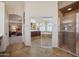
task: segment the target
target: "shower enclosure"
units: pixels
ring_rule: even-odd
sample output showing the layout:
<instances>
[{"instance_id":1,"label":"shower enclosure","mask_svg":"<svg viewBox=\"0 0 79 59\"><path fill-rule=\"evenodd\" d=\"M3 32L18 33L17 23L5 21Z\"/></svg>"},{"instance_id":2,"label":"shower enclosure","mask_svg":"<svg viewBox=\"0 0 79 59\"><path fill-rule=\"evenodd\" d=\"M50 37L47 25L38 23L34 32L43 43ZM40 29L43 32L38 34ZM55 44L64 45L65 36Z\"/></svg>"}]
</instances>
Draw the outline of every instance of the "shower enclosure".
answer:
<instances>
[{"instance_id":1,"label":"shower enclosure","mask_svg":"<svg viewBox=\"0 0 79 59\"><path fill-rule=\"evenodd\" d=\"M59 18L60 20L60 26L59 39L60 37L59 42L59 47L65 50L66 51L68 51L70 53L74 53L75 55L76 51L76 28L75 15L74 13L67 13L63 15L60 14Z\"/></svg>"}]
</instances>

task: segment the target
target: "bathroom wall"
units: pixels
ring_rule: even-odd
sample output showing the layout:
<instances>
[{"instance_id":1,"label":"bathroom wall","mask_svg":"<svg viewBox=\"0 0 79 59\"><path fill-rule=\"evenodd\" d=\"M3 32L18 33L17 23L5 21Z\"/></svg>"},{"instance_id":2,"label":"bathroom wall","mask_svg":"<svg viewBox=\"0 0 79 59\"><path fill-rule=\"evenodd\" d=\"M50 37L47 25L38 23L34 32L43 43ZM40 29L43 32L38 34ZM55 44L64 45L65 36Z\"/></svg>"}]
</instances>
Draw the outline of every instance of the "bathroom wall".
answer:
<instances>
[{"instance_id":1,"label":"bathroom wall","mask_svg":"<svg viewBox=\"0 0 79 59\"><path fill-rule=\"evenodd\" d=\"M21 16L23 16L24 8L24 2L22 1L5 1L6 6L7 8L8 14L15 14Z\"/></svg>"}]
</instances>

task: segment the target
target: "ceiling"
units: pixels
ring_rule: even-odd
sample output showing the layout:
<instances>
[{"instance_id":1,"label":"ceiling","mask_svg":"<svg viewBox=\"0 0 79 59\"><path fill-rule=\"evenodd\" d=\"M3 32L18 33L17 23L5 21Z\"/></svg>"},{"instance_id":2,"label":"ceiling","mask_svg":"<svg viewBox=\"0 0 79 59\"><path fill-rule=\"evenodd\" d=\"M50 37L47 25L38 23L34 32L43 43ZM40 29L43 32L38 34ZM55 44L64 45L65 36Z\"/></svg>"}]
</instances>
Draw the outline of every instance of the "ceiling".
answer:
<instances>
[{"instance_id":1,"label":"ceiling","mask_svg":"<svg viewBox=\"0 0 79 59\"><path fill-rule=\"evenodd\" d=\"M58 8L60 9L73 3L77 1L59 1L58 4Z\"/></svg>"},{"instance_id":2,"label":"ceiling","mask_svg":"<svg viewBox=\"0 0 79 59\"><path fill-rule=\"evenodd\" d=\"M77 2L75 2L71 4L60 9L59 10L64 14L69 12L74 11L78 9L79 9L79 1ZM71 8L71 10L67 10L70 8Z\"/></svg>"}]
</instances>

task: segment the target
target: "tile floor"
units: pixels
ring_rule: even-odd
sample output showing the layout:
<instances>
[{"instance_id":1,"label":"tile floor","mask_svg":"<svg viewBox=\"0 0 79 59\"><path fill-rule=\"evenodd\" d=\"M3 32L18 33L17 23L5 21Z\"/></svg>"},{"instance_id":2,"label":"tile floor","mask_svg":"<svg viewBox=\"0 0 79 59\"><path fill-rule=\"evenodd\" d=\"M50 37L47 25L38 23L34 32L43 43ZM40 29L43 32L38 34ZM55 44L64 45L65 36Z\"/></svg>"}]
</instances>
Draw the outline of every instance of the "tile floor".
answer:
<instances>
[{"instance_id":1,"label":"tile floor","mask_svg":"<svg viewBox=\"0 0 79 59\"><path fill-rule=\"evenodd\" d=\"M21 43L23 42L22 37L23 36L13 36L9 38L10 40L10 44Z\"/></svg>"},{"instance_id":2,"label":"tile floor","mask_svg":"<svg viewBox=\"0 0 79 59\"><path fill-rule=\"evenodd\" d=\"M32 39L32 43L31 47L26 46L25 47L23 43L18 43L10 45L7 49L5 53L10 54L7 56L16 57L73 57L73 55L72 55L57 48L45 48L41 47L40 42L40 37L33 37Z\"/></svg>"}]
</instances>

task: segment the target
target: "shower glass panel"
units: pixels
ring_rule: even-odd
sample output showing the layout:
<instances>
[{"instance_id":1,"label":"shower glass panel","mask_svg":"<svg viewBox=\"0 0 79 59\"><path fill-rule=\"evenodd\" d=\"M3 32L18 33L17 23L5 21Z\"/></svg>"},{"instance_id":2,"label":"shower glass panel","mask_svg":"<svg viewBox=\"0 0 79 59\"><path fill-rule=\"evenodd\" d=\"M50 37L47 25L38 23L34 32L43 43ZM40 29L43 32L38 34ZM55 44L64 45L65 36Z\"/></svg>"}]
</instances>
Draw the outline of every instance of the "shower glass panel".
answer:
<instances>
[{"instance_id":1,"label":"shower glass panel","mask_svg":"<svg viewBox=\"0 0 79 59\"><path fill-rule=\"evenodd\" d=\"M52 18L49 18L46 17L42 18L42 23L40 23L40 27L41 35L41 47L46 48L52 48L52 27L53 29L52 25L51 20L52 22Z\"/></svg>"}]
</instances>

